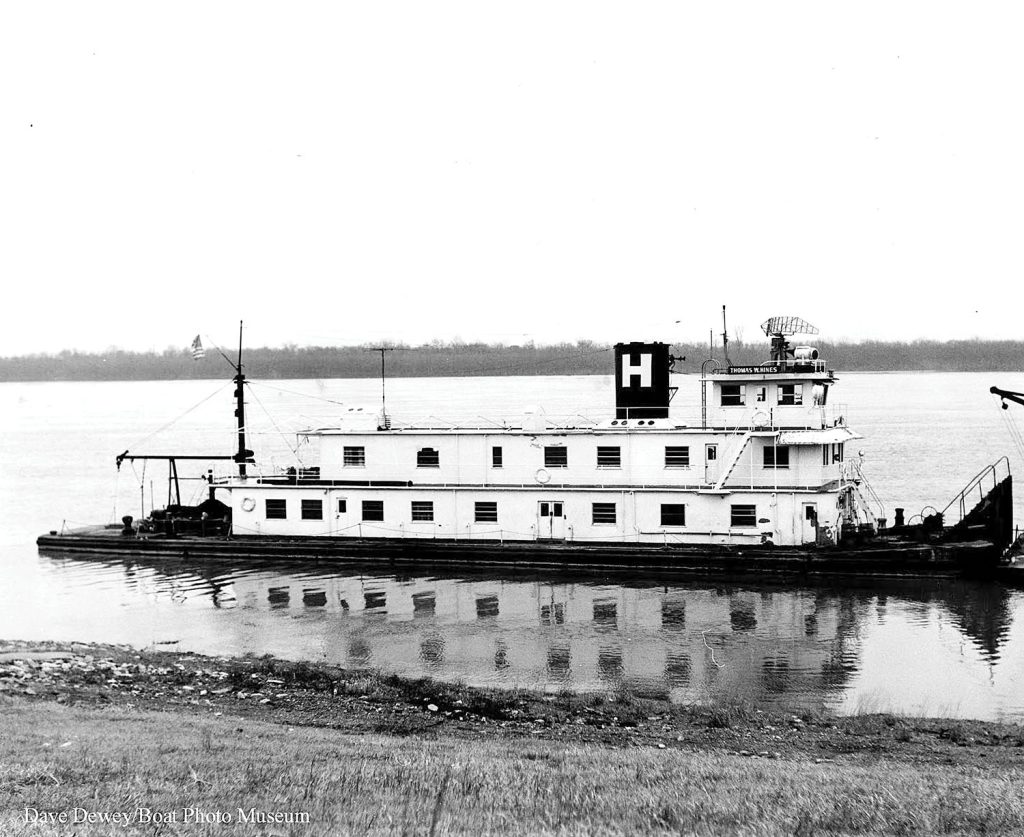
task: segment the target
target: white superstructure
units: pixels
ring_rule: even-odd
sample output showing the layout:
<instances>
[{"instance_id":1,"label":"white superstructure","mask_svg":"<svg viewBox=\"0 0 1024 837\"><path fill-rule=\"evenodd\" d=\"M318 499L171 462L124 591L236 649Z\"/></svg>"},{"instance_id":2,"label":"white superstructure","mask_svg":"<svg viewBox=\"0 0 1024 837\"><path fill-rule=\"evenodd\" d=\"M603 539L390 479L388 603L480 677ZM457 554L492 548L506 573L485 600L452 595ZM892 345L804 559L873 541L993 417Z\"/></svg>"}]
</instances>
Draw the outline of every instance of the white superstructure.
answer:
<instances>
[{"instance_id":1,"label":"white superstructure","mask_svg":"<svg viewBox=\"0 0 1024 837\"><path fill-rule=\"evenodd\" d=\"M672 419L668 346L657 343L616 345L616 408L614 416L596 425L552 426L536 415L516 427L393 426L389 420L360 413L336 426L300 433L302 447L318 451L318 465L277 476L238 476L215 481L216 497L230 506L235 534L372 538L418 538L495 541L646 542L673 544L834 544L845 532L869 522L843 445L857 436L827 401L836 378L807 346L791 350L781 335L773 335L772 361L756 367L731 366L701 377L705 408L700 426L688 426Z\"/></svg>"}]
</instances>

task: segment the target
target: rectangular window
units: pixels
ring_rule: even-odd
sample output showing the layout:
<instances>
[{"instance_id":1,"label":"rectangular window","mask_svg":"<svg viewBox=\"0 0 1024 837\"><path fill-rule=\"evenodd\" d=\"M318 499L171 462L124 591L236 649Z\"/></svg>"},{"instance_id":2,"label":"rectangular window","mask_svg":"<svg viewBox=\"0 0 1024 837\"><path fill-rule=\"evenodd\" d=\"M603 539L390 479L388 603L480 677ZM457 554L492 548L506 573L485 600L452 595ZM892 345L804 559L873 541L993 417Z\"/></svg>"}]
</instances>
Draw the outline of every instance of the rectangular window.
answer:
<instances>
[{"instance_id":1,"label":"rectangular window","mask_svg":"<svg viewBox=\"0 0 1024 837\"><path fill-rule=\"evenodd\" d=\"M731 505L731 512L730 527L755 527L757 524L756 505Z\"/></svg>"},{"instance_id":2,"label":"rectangular window","mask_svg":"<svg viewBox=\"0 0 1024 837\"><path fill-rule=\"evenodd\" d=\"M475 502L475 512L474 521L478 523L495 523L498 521L497 512L497 503L489 501Z\"/></svg>"},{"instance_id":3,"label":"rectangular window","mask_svg":"<svg viewBox=\"0 0 1024 837\"><path fill-rule=\"evenodd\" d=\"M823 466L829 465L831 461L830 456L830 445L827 444L822 446L822 462Z\"/></svg>"},{"instance_id":4,"label":"rectangular window","mask_svg":"<svg viewBox=\"0 0 1024 837\"><path fill-rule=\"evenodd\" d=\"M592 504L592 523L595 525L613 525L617 524L616 505L614 502L596 502Z\"/></svg>"},{"instance_id":5,"label":"rectangular window","mask_svg":"<svg viewBox=\"0 0 1024 837\"><path fill-rule=\"evenodd\" d=\"M685 508L687 507L683 504L661 504L661 526L686 526Z\"/></svg>"},{"instance_id":6,"label":"rectangular window","mask_svg":"<svg viewBox=\"0 0 1024 837\"><path fill-rule=\"evenodd\" d=\"M494 446L492 449L492 468L499 468L503 467L503 451L501 446Z\"/></svg>"},{"instance_id":7,"label":"rectangular window","mask_svg":"<svg viewBox=\"0 0 1024 837\"><path fill-rule=\"evenodd\" d=\"M384 521L384 505L383 501L375 500L364 500L362 503L362 521Z\"/></svg>"},{"instance_id":8,"label":"rectangular window","mask_svg":"<svg viewBox=\"0 0 1024 837\"><path fill-rule=\"evenodd\" d=\"M833 445L833 462L838 462L840 463L844 461L844 443L837 443Z\"/></svg>"},{"instance_id":9,"label":"rectangular window","mask_svg":"<svg viewBox=\"0 0 1024 837\"><path fill-rule=\"evenodd\" d=\"M685 468L689 467L689 450L688 446L666 446L665 451L665 468Z\"/></svg>"},{"instance_id":10,"label":"rectangular window","mask_svg":"<svg viewBox=\"0 0 1024 837\"><path fill-rule=\"evenodd\" d=\"M266 519L287 519L286 500L282 499L266 499Z\"/></svg>"},{"instance_id":11,"label":"rectangular window","mask_svg":"<svg viewBox=\"0 0 1024 837\"><path fill-rule=\"evenodd\" d=\"M565 468L568 466L567 455L567 448L563 446L546 446L544 449L544 464L546 468Z\"/></svg>"},{"instance_id":12,"label":"rectangular window","mask_svg":"<svg viewBox=\"0 0 1024 837\"><path fill-rule=\"evenodd\" d=\"M434 519L433 506L433 501L411 501L411 520L414 522L432 522Z\"/></svg>"},{"instance_id":13,"label":"rectangular window","mask_svg":"<svg viewBox=\"0 0 1024 837\"><path fill-rule=\"evenodd\" d=\"M617 446L597 446L597 468L621 468L621 449Z\"/></svg>"},{"instance_id":14,"label":"rectangular window","mask_svg":"<svg viewBox=\"0 0 1024 837\"><path fill-rule=\"evenodd\" d=\"M756 402L767 402L767 386L760 386L756 388L756 396L755 398Z\"/></svg>"},{"instance_id":15,"label":"rectangular window","mask_svg":"<svg viewBox=\"0 0 1024 837\"><path fill-rule=\"evenodd\" d=\"M424 467L435 468L439 467L439 454L437 450L433 448L427 447L420 449L417 453L417 467Z\"/></svg>"},{"instance_id":16,"label":"rectangular window","mask_svg":"<svg viewBox=\"0 0 1024 837\"><path fill-rule=\"evenodd\" d=\"M721 387L721 406L743 406L745 403L745 387L741 384L723 384Z\"/></svg>"},{"instance_id":17,"label":"rectangular window","mask_svg":"<svg viewBox=\"0 0 1024 837\"><path fill-rule=\"evenodd\" d=\"M803 384L779 384L778 389L778 402L780 406L785 405L802 405Z\"/></svg>"},{"instance_id":18,"label":"rectangular window","mask_svg":"<svg viewBox=\"0 0 1024 837\"><path fill-rule=\"evenodd\" d=\"M347 513L347 499L339 499L337 502L337 511L339 514L343 514Z\"/></svg>"},{"instance_id":19,"label":"rectangular window","mask_svg":"<svg viewBox=\"0 0 1024 837\"><path fill-rule=\"evenodd\" d=\"M763 450L763 464L764 468L788 468L790 463L789 458L789 447L785 445L767 445Z\"/></svg>"},{"instance_id":20,"label":"rectangular window","mask_svg":"<svg viewBox=\"0 0 1024 837\"><path fill-rule=\"evenodd\" d=\"M323 520L323 502L319 499L303 499L301 502L301 518L304 520Z\"/></svg>"},{"instance_id":21,"label":"rectangular window","mask_svg":"<svg viewBox=\"0 0 1024 837\"><path fill-rule=\"evenodd\" d=\"M365 467L365 448L361 446L355 447L345 446L343 450L343 466L348 467Z\"/></svg>"}]
</instances>

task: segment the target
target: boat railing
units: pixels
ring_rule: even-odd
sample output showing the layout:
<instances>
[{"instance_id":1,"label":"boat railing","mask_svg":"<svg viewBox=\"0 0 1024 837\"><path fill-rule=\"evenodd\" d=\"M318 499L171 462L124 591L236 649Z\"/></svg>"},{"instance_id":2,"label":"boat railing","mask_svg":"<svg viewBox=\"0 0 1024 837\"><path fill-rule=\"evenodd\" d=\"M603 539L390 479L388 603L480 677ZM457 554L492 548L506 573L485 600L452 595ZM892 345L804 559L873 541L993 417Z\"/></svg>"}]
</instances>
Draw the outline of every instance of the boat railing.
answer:
<instances>
[{"instance_id":1,"label":"boat railing","mask_svg":"<svg viewBox=\"0 0 1024 837\"><path fill-rule=\"evenodd\" d=\"M987 493L1010 475L1010 467L1008 458L1004 455L995 462L983 469L973 478L966 485L941 511L943 526L948 527L954 526L965 518L979 503L983 501Z\"/></svg>"}]
</instances>

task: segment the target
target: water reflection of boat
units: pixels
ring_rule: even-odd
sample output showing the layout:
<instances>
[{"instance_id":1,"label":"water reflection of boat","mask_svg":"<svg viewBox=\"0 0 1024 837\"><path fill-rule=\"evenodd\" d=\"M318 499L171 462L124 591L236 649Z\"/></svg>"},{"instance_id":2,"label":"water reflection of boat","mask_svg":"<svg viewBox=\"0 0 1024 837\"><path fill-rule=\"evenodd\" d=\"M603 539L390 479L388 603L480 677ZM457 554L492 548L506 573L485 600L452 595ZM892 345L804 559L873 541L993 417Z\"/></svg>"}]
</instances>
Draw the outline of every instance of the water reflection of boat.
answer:
<instances>
[{"instance_id":1,"label":"water reflection of boat","mask_svg":"<svg viewBox=\"0 0 1024 837\"><path fill-rule=\"evenodd\" d=\"M770 584L696 583L671 576L641 575L620 583L559 573L440 573L429 575L389 575L371 563L340 574L317 564L246 562L240 564L89 557L54 554L50 560L118 570L126 585L145 583L156 589L244 611L229 623L236 644L253 652L322 659L349 667L373 666L412 676L427 675L470 682L606 688L622 685L668 693L676 700L699 700L722 693L759 700L821 705L836 699L858 670L861 629L868 618L883 618L891 599L925 614L936 609L974 644L983 658L995 661L1009 624L1008 594L1001 587L962 581L887 579L864 589Z\"/></svg>"}]
</instances>

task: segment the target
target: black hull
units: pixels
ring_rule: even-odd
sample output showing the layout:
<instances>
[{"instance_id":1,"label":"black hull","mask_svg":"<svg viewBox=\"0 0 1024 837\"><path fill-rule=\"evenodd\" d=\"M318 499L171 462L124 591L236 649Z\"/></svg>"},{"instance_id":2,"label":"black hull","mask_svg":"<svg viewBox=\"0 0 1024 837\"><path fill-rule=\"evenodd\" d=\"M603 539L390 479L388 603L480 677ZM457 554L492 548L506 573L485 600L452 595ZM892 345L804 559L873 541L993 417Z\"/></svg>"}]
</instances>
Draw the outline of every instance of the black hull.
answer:
<instances>
[{"instance_id":1,"label":"black hull","mask_svg":"<svg viewBox=\"0 0 1024 837\"><path fill-rule=\"evenodd\" d=\"M376 563L404 567L511 567L584 571L635 570L739 575L764 573L799 576L840 575L931 576L991 575L997 567L1002 550L991 542L923 543L878 540L848 548L810 549L805 548L698 546L643 544L516 541L497 542L432 539L394 539L242 536L222 537L124 537L101 530L91 532L41 536L37 542L40 549L51 554L76 553L97 555L205 559L282 559L367 565Z\"/></svg>"}]
</instances>

